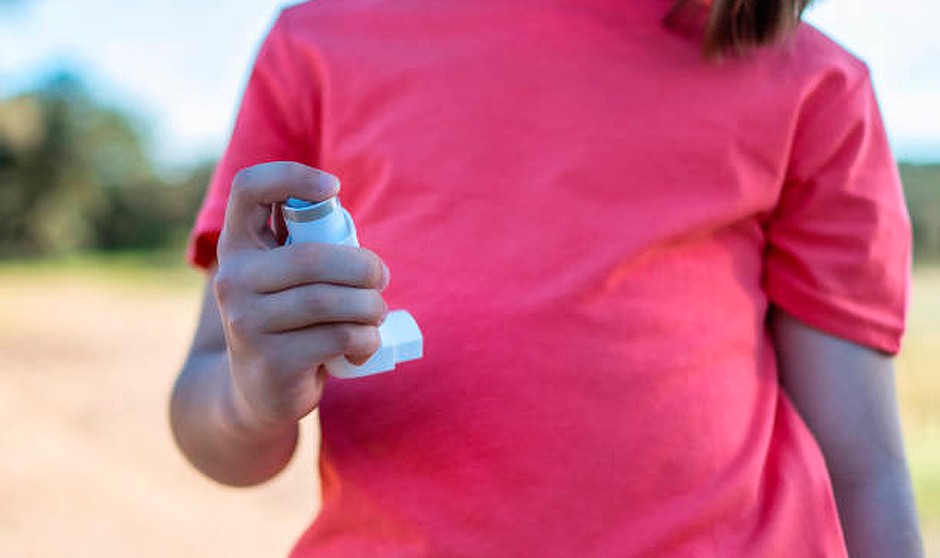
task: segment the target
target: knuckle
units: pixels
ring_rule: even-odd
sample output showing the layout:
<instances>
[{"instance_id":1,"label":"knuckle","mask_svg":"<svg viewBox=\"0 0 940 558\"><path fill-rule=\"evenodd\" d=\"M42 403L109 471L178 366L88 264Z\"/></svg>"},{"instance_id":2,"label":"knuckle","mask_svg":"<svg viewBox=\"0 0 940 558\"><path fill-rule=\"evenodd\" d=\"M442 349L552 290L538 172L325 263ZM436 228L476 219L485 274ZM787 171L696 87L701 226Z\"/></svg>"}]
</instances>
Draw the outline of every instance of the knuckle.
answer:
<instances>
[{"instance_id":1,"label":"knuckle","mask_svg":"<svg viewBox=\"0 0 940 558\"><path fill-rule=\"evenodd\" d=\"M344 333L340 334L344 337L344 341L339 348L339 354L345 355L352 364L359 365L364 364L380 347L381 342L377 327L359 325L361 326L355 326L343 327Z\"/></svg>"},{"instance_id":2,"label":"knuckle","mask_svg":"<svg viewBox=\"0 0 940 558\"><path fill-rule=\"evenodd\" d=\"M305 290L302 303L308 313L315 317L319 317L328 316L334 309L336 304L335 297L331 290L319 285L315 285Z\"/></svg>"},{"instance_id":3,"label":"knuckle","mask_svg":"<svg viewBox=\"0 0 940 558\"><path fill-rule=\"evenodd\" d=\"M231 334L240 339L252 336L254 327L252 318L250 314L243 311L238 310L228 313L225 319L227 327Z\"/></svg>"},{"instance_id":4,"label":"knuckle","mask_svg":"<svg viewBox=\"0 0 940 558\"><path fill-rule=\"evenodd\" d=\"M227 304L233 297L233 295L237 288L235 277L233 273L226 269L220 269L217 273L213 280L212 286L214 294L221 306Z\"/></svg>"},{"instance_id":5,"label":"knuckle","mask_svg":"<svg viewBox=\"0 0 940 558\"><path fill-rule=\"evenodd\" d=\"M370 326L348 326L350 327L344 328L347 332L344 339L343 350L346 353L356 355L366 355L371 354L379 348L380 344L380 340L377 328Z\"/></svg>"},{"instance_id":6,"label":"knuckle","mask_svg":"<svg viewBox=\"0 0 940 558\"><path fill-rule=\"evenodd\" d=\"M240 169L233 177L231 185L232 193L239 192L249 187L253 183L257 170L256 166L251 166Z\"/></svg>"},{"instance_id":7,"label":"knuckle","mask_svg":"<svg viewBox=\"0 0 940 558\"><path fill-rule=\"evenodd\" d=\"M307 166L290 161L292 162L286 162L279 168L283 169L284 178L290 181L297 182L303 182L308 180L309 172Z\"/></svg>"},{"instance_id":8,"label":"knuckle","mask_svg":"<svg viewBox=\"0 0 940 558\"><path fill-rule=\"evenodd\" d=\"M347 352L353 347L356 341L356 328L351 325L343 324L334 328L334 333L338 347L340 348L341 352Z\"/></svg>"},{"instance_id":9,"label":"knuckle","mask_svg":"<svg viewBox=\"0 0 940 558\"><path fill-rule=\"evenodd\" d=\"M370 291L371 295L370 296L371 300L369 314L370 321L377 323L381 321L388 313L388 306L386 302L378 292L374 291Z\"/></svg>"},{"instance_id":10,"label":"knuckle","mask_svg":"<svg viewBox=\"0 0 940 558\"><path fill-rule=\"evenodd\" d=\"M363 250L364 256L363 278L366 284L371 287L377 287L381 286L384 273L382 261L375 253L368 250Z\"/></svg>"},{"instance_id":11,"label":"knuckle","mask_svg":"<svg viewBox=\"0 0 940 558\"><path fill-rule=\"evenodd\" d=\"M377 351L381 345L381 341L377 327L362 327L361 344L358 348L358 352L365 354L371 354Z\"/></svg>"}]
</instances>

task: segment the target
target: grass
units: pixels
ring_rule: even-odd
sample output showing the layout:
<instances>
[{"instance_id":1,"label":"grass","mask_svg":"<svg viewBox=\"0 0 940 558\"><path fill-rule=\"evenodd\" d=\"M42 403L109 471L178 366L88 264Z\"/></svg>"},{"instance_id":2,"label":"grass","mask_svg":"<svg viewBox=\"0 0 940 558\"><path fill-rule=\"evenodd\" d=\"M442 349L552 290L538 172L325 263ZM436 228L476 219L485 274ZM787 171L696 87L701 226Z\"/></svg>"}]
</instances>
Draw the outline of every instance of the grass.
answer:
<instances>
[{"instance_id":1,"label":"grass","mask_svg":"<svg viewBox=\"0 0 940 558\"><path fill-rule=\"evenodd\" d=\"M163 251L107 252L37 260L26 260L0 261L0 277L8 279L18 277L28 281L39 280L68 276L83 280L98 280L112 287L137 289L155 287L188 289L203 283L203 276L187 265L180 251L180 249Z\"/></svg>"},{"instance_id":2,"label":"grass","mask_svg":"<svg viewBox=\"0 0 940 558\"><path fill-rule=\"evenodd\" d=\"M263 487L249 491L227 490L200 477L177 452L167 426L167 399L195 327L202 277L175 258L152 257L146 254L115 254L50 262L21 262L0 264L0 425L0 447L5 448L0 470L0 556L60 557L65 556L134 556L139 558L220 556L285 556L318 504L313 474L316 437L309 433L301 443L305 446L283 476Z\"/></svg>"},{"instance_id":3,"label":"grass","mask_svg":"<svg viewBox=\"0 0 940 558\"><path fill-rule=\"evenodd\" d=\"M897 365L898 388L909 460L921 515L925 523L940 533L940 373L940 284L940 266L918 268L915 273L914 291L910 308L908 332Z\"/></svg>"}]
</instances>

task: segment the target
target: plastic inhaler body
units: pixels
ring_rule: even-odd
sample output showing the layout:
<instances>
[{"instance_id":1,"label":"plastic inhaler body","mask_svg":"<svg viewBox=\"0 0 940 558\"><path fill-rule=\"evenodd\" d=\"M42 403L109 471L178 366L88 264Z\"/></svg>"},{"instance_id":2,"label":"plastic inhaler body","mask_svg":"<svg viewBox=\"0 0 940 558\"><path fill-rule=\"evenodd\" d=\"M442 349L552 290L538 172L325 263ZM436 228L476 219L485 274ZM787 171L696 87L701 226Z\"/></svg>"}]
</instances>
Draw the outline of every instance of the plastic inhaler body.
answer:
<instances>
[{"instance_id":1,"label":"plastic inhaler body","mask_svg":"<svg viewBox=\"0 0 940 558\"><path fill-rule=\"evenodd\" d=\"M355 378L393 370L397 363L418 359L423 356L423 340L421 332L414 318L406 310L396 310L389 313L379 328L381 346L366 363L358 366L351 364L342 355L324 364L328 372L337 378ZM355 227L350 215L339 203L336 197L320 202L314 203L291 198L281 208L289 234L287 243L318 242L359 246Z\"/></svg>"}]
</instances>

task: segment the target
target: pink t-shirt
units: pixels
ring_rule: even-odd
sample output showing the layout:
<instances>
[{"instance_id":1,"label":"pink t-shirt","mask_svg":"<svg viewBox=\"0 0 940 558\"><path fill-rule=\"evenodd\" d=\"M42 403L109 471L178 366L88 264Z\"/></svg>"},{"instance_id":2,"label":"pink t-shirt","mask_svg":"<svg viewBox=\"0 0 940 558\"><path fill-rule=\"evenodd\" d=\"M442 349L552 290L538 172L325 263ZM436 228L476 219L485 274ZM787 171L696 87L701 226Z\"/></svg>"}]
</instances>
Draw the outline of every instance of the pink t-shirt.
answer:
<instances>
[{"instance_id":1,"label":"pink t-shirt","mask_svg":"<svg viewBox=\"0 0 940 558\"><path fill-rule=\"evenodd\" d=\"M295 160L330 171L343 180L342 200L357 222L362 243L382 256L392 271L388 305L410 310L424 330L426 357L379 376L328 382L320 408L323 509L295 547L296 557L694 556L791 557L846 555L826 469L819 448L780 387L765 319L771 303L819 329L886 352L897 352L904 322L910 231L899 183L865 65L805 24L788 43L717 63L703 61L696 41L661 25L671 0L395 0L319 0L284 10L259 52L229 145L220 163L193 232L190 257L200 267L213 264L231 178L242 167L273 160Z\"/></svg>"}]
</instances>

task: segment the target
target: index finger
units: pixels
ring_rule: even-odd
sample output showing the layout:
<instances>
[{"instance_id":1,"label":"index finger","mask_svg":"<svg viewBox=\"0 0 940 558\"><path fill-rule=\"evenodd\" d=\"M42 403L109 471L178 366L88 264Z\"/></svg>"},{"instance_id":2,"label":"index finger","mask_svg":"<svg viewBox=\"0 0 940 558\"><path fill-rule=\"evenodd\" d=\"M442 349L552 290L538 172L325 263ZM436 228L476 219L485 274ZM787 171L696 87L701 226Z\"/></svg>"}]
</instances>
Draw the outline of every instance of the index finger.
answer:
<instances>
[{"instance_id":1,"label":"index finger","mask_svg":"<svg viewBox=\"0 0 940 558\"><path fill-rule=\"evenodd\" d=\"M337 177L324 171L296 162L280 161L261 164L242 169L233 179L219 249L224 250L270 245L273 238L268 222L273 204L283 202L291 197L313 202L323 201L336 195L339 189L339 181Z\"/></svg>"}]
</instances>

